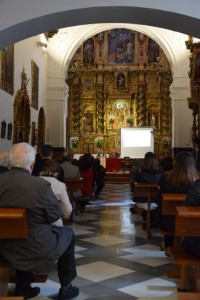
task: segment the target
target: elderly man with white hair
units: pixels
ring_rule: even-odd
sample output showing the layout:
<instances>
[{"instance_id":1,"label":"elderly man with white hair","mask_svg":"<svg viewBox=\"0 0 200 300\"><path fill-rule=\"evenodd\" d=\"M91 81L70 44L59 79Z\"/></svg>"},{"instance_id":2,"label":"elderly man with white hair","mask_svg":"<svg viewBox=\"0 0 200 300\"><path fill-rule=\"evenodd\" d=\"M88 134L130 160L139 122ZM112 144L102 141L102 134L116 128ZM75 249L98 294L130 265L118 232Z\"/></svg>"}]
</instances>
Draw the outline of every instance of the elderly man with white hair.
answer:
<instances>
[{"instance_id":1,"label":"elderly man with white hair","mask_svg":"<svg viewBox=\"0 0 200 300\"><path fill-rule=\"evenodd\" d=\"M79 289L71 285L72 280L77 276L74 256L75 240L74 232L69 228L53 226L51 223L57 220L61 217L61 213L58 201L52 190L49 182L45 180L31 175L35 160L35 149L30 145L26 143L20 143L12 146L9 156L10 162L10 170L0 174L0 207L21 207L26 209L28 222L28 239L4 239L0 240L0 256L16 270L16 281L15 296L22 296L26 299L37 296L40 292L39 287L30 287L33 280L33 273L45 274L56 266L58 270L58 276L61 286L58 295L58 300L72 299L79 294Z\"/></svg>"}]
</instances>

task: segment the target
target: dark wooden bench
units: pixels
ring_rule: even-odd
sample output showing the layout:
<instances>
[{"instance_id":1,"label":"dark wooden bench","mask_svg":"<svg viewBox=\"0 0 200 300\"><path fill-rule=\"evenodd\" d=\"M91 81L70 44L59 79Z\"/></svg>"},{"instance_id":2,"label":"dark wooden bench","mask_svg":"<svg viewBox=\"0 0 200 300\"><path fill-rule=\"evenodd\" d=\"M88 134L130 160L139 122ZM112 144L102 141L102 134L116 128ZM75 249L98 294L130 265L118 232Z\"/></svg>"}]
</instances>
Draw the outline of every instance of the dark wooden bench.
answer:
<instances>
[{"instance_id":1,"label":"dark wooden bench","mask_svg":"<svg viewBox=\"0 0 200 300\"><path fill-rule=\"evenodd\" d=\"M200 232L199 228L200 224L200 207L191 207L177 206L176 209L175 233L175 236L180 238L189 237L198 237L200 236ZM189 253L183 248L179 245L180 246L170 247L170 251L175 264L180 272L180 277L181 279L184 275L184 267L187 266L200 266L200 258L195 257Z\"/></svg>"},{"instance_id":2,"label":"dark wooden bench","mask_svg":"<svg viewBox=\"0 0 200 300\"><path fill-rule=\"evenodd\" d=\"M199 300L200 298L200 293L189 293L183 292L179 292L177 293L178 297L178 300Z\"/></svg>"},{"instance_id":3,"label":"dark wooden bench","mask_svg":"<svg viewBox=\"0 0 200 300\"><path fill-rule=\"evenodd\" d=\"M176 208L177 206L181 206L185 199L187 195L188 194L180 193L162 193L162 210L161 214L164 216L175 216L176 214ZM168 231L161 228L160 231L161 235L174 235L173 233L169 232ZM177 239L175 239L175 244L177 243Z\"/></svg>"},{"instance_id":4,"label":"dark wooden bench","mask_svg":"<svg viewBox=\"0 0 200 300\"><path fill-rule=\"evenodd\" d=\"M187 195L188 194L180 193L163 193L162 196L162 215L171 215L175 216L176 214L176 208L177 206L181 206L185 199Z\"/></svg>"},{"instance_id":5,"label":"dark wooden bench","mask_svg":"<svg viewBox=\"0 0 200 300\"><path fill-rule=\"evenodd\" d=\"M139 182L135 182L134 185L134 199L137 198L146 198L147 207L146 216L146 227L147 239L151 239L152 238L151 227L151 214L150 209L151 199L155 198L156 199L158 195L159 187L158 183L153 183Z\"/></svg>"},{"instance_id":6,"label":"dark wooden bench","mask_svg":"<svg viewBox=\"0 0 200 300\"><path fill-rule=\"evenodd\" d=\"M85 196L75 197L74 196L74 191L78 190L82 190L87 183L87 178L83 177L79 177L81 178L65 178L64 180L67 190L71 204L76 213L79 211L80 207L84 208L89 202L89 198Z\"/></svg>"},{"instance_id":7,"label":"dark wooden bench","mask_svg":"<svg viewBox=\"0 0 200 300\"><path fill-rule=\"evenodd\" d=\"M0 239L26 239L28 236L28 229L26 211L24 208L0 208ZM5 297L3 296L7 296L8 292L8 286L9 282L15 283L15 274L11 271L13 271L12 268L2 261L0 263L0 296ZM45 282L47 279L47 275L42 275L34 274L34 282ZM15 299L20 298L18 299L23 299L20 297L15 297Z\"/></svg>"}]
</instances>

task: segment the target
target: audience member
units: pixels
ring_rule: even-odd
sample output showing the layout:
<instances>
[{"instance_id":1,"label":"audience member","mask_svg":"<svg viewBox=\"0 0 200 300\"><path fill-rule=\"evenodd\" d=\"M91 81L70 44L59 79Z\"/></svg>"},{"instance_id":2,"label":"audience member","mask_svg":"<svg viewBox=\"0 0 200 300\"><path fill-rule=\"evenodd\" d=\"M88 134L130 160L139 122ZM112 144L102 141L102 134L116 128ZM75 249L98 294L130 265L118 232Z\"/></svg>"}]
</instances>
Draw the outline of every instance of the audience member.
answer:
<instances>
[{"instance_id":1,"label":"audience member","mask_svg":"<svg viewBox=\"0 0 200 300\"><path fill-rule=\"evenodd\" d=\"M40 150L36 155L36 161L31 175L36 176L38 176L42 169L42 167L43 163L47 160L52 160L53 154L53 147L51 145L47 144L46 144L42 146ZM59 175L57 179L62 182L64 182L64 172L61 166L60 165L60 170Z\"/></svg>"},{"instance_id":2,"label":"audience member","mask_svg":"<svg viewBox=\"0 0 200 300\"><path fill-rule=\"evenodd\" d=\"M87 178L86 179L86 181L82 191L83 196L87 196L89 199L93 199L93 194L94 178L92 166L91 155L89 154L85 154L79 158L79 168L81 177Z\"/></svg>"},{"instance_id":3,"label":"audience member","mask_svg":"<svg viewBox=\"0 0 200 300\"><path fill-rule=\"evenodd\" d=\"M80 178L80 174L79 167L72 164L71 161L71 155L67 152L65 151L62 156L61 168L62 166L64 173L64 178Z\"/></svg>"},{"instance_id":4,"label":"audience member","mask_svg":"<svg viewBox=\"0 0 200 300\"><path fill-rule=\"evenodd\" d=\"M200 266L196 266L195 268L190 266L182 266L182 271L184 271L184 276L180 279L178 287L178 291L180 292L184 292L188 291L188 286L187 286L189 279L189 275L192 267L193 269L193 274L195 274L196 286L196 291L200 293ZM185 201L183 205L185 206L189 206L198 207L200 206L200 179L199 179L194 182L189 190ZM182 242L182 246L191 254L195 257L196 257L200 258L200 237L185 237Z\"/></svg>"},{"instance_id":5,"label":"audience member","mask_svg":"<svg viewBox=\"0 0 200 300\"><path fill-rule=\"evenodd\" d=\"M71 155L67 152L65 151L62 156L62 163L60 164L64 172L64 178L80 178L80 174L79 167L77 165L73 165L71 161ZM78 189L73 191L73 195L75 198L83 196L82 195L82 193L80 189Z\"/></svg>"},{"instance_id":6,"label":"audience member","mask_svg":"<svg viewBox=\"0 0 200 300\"><path fill-rule=\"evenodd\" d=\"M33 280L33 273L38 273L45 274L53 268L57 263L58 275L61 286L58 296L58 300L72 299L79 294L79 289L71 285L72 280L77 276L74 256L75 238L73 231L68 228L51 225L51 223L57 220L61 217L60 207L58 201L51 188L49 182L38 177L30 176L34 165L35 157L35 149L27 143L20 143L12 146L9 157L11 170L0 174L0 207L22 207L27 209L28 219L28 238L20 240L16 239L0 239L0 256L16 270L16 281L15 296L22 296L26 299L37 296L40 292L39 287L30 287Z\"/></svg>"},{"instance_id":7,"label":"audience member","mask_svg":"<svg viewBox=\"0 0 200 300\"><path fill-rule=\"evenodd\" d=\"M58 200L61 209L62 217L56 221L51 224L53 224L57 226L63 226L63 219L65 220L69 220L72 212L72 206L69 199L66 188L65 183L59 181L57 178L59 171L60 170L59 165L56 161L52 160L45 160L43 164L42 169L39 175L42 178L48 181L51 185L51 187Z\"/></svg>"},{"instance_id":8,"label":"audience member","mask_svg":"<svg viewBox=\"0 0 200 300\"><path fill-rule=\"evenodd\" d=\"M94 195L95 199L100 199L100 197L99 195L104 186L104 181L105 171L104 167L100 165L100 161L99 159L95 159L93 163L93 167L94 181ZM102 196L101 199L103 199Z\"/></svg>"},{"instance_id":9,"label":"audience member","mask_svg":"<svg viewBox=\"0 0 200 300\"><path fill-rule=\"evenodd\" d=\"M0 151L0 173L1 173L5 172L9 170L9 152L4 151Z\"/></svg>"},{"instance_id":10,"label":"audience member","mask_svg":"<svg viewBox=\"0 0 200 300\"><path fill-rule=\"evenodd\" d=\"M172 170L174 161L173 160L173 159L170 152L168 151L166 152L165 152L163 156L160 160L163 170L163 172Z\"/></svg>"},{"instance_id":11,"label":"audience member","mask_svg":"<svg viewBox=\"0 0 200 300\"><path fill-rule=\"evenodd\" d=\"M162 174L162 169L159 161L153 152L147 152L142 162L141 167L140 166L136 172L135 181L136 182L144 182L157 183L160 181ZM135 203L136 207L130 208L133 213L139 208L144 210L143 214L143 218L145 222L146 220L146 212L148 208L147 199L142 197L138 198L134 198L133 200ZM157 209L156 199L151 199L151 203L150 207L151 211L151 218L152 226L156 226L157 220L156 221L155 211L156 207ZM144 228L143 226L144 230L146 226L146 223L144 223Z\"/></svg>"},{"instance_id":12,"label":"audience member","mask_svg":"<svg viewBox=\"0 0 200 300\"><path fill-rule=\"evenodd\" d=\"M130 169L130 178L129 180L132 186L132 191L133 189L133 185L135 181L136 175L141 169L142 160L140 159L134 159L134 160Z\"/></svg>"},{"instance_id":13,"label":"audience member","mask_svg":"<svg viewBox=\"0 0 200 300\"><path fill-rule=\"evenodd\" d=\"M158 201L158 209L160 217L160 227L165 230L173 234L175 230L175 216L162 216L161 211L162 213L162 193L187 193L191 186L194 181L199 178L199 174L196 168L195 164L195 160L190 152L180 152L176 157L173 169L167 172L164 172L160 182L160 195ZM170 250L167 248L174 245L174 235L165 235L164 238L164 242L161 247L165 252L167 256Z\"/></svg>"}]
</instances>

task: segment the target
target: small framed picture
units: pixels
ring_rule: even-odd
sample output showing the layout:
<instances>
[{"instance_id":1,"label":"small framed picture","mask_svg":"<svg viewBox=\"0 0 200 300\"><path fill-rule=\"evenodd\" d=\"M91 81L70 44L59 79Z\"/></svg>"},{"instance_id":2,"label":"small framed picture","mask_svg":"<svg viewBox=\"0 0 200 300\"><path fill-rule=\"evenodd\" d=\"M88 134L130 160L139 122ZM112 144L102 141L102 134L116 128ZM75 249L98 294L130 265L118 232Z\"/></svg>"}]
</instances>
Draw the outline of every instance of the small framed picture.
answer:
<instances>
[{"instance_id":1,"label":"small framed picture","mask_svg":"<svg viewBox=\"0 0 200 300\"><path fill-rule=\"evenodd\" d=\"M5 138L6 136L6 121L5 120L1 122L1 138Z\"/></svg>"},{"instance_id":2,"label":"small framed picture","mask_svg":"<svg viewBox=\"0 0 200 300\"><path fill-rule=\"evenodd\" d=\"M39 68L36 63L32 60L31 63L31 67L32 73L31 77L32 81L32 93L31 102L31 106L37 110L38 108L38 102L39 86Z\"/></svg>"},{"instance_id":3,"label":"small framed picture","mask_svg":"<svg viewBox=\"0 0 200 300\"><path fill-rule=\"evenodd\" d=\"M8 126L7 135L7 139L10 140L12 139L12 126L13 128L12 123L9 123Z\"/></svg>"},{"instance_id":4,"label":"small framed picture","mask_svg":"<svg viewBox=\"0 0 200 300\"><path fill-rule=\"evenodd\" d=\"M11 45L0 51L1 57L1 62L2 60L1 67L1 78L0 87L8 93L12 95L14 94L14 45Z\"/></svg>"}]
</instances>

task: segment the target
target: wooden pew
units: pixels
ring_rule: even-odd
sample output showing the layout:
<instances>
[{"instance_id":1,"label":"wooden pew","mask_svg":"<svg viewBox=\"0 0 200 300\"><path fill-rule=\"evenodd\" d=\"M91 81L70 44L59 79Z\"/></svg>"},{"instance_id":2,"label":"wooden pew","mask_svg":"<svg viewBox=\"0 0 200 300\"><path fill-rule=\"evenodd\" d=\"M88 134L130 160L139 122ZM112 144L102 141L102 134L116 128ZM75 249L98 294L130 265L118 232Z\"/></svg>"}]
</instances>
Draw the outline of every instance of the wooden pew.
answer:
<instances>
[{"instance_id":1,"label":"wooden pew","mask_svg":"<svg viewBox=\"0 0 200 300\"><path fill-rule=\"evenodd\" d=\"M178 206L176 209L175 235L175 236L180 238L189 237L198 237L200 236L200 232L199 228L200 224L200 207L193 207ZM180 246L170 247L170 251L175 264L179 267L180 267L180 277L182 278L184 275L184 266L200 266L200 258L195 257L189 253L182 247L179 245Z\"/></svg>"},{"instance_id":2,"label":"wooden pew","mask_svg":"<svg viewBox=\"0 0 200 300\"><path fill-rule=\"evenodd\" d=\"M187 194L181 193L163 193L162 196L162 215L171 215L175 216L176 214L176 208L177 206L181 206L184 201L186 198Z\"/></svg>"},{"instance_id":3,"label":"wooden pew","mask_svg":"<svg viewBox=\"0 0 200 300\"><path fill-rule=\"evenodd\" d=\"M157 198L159 189L159 187L158 183L153 183L139 182L135 182L134 185L134 198L142 198L142 197L147 199L147 209L146 214L147 212L146 223L146 227L147 239L151 239L152 238L151 227L151 218L150 209L151 199L153 198Z\"/></svg>"},{"instance_id":4,"label":"wooden pew","mask_svg":"<svg viewBox=\"0 0 200 300\"><path fill-rule=\"evenodd\" d=\"M176 214L176 207L182 205L187 195L188 194L182 193L162 193L162 210L161 214L164 216L175 216ZM166 231L168 230L161 229L160 231L161 235L173 235L173 233ZM176 242L177 242L176 238L175 241Z\"/></svg>"},{"instance_id":5,"label":"wooden pew","mask_svg":"<svg viewBox=\"0 0 200 300\"><path fill-rule=\"evenodd\" d=\"M182 292L178 292L178 300L199 300L200 298L200 293L190 293Z\"/></svg>"},{"instance_id":6,"label":"wooden pew","mask_svg":"<svg viewBox=\"0 0 200 300\"><path fill-rule=\"evenodd\" d=\"M0 297L0 300L24 300L24 297L16 296L17 297L13 296L14 297L10 296L12 297L8 296L10 297Z\"/></svg>"},{"instance_id":7,"label":"wooden pew","mask_svg":"<svg viewBox=\"0 0 200 300\"><path fill-rule=\"evenodd\" d=\"M85 206L90 201L87 199L88 198L83 196L75 198L73 192L77 190L82 190L87 183L87 179L85 177L81 177L79 178L65 178L64 180L68 193L70 201L76 213L78 212L80 206Z\"/></svg>"},{"instance_id":8,"label":"wooden pew","mask_svg":"<svg viewBox=\"0 0 200 300\"><path fill-rule=\"evenodd\" d=\"M28 236L28 229L27 220L26 209L22 208L0 208L0 239L26 239ZM3 296L7 296L8 290L8 283L11 282L15 282L15 274L12 273L11 267L6 264L2 261L0 263L0 296L5 297ZM47 275L40 275L34 274L34 282L45 282L47 279Z\"/></svg>"}]
</instances>

